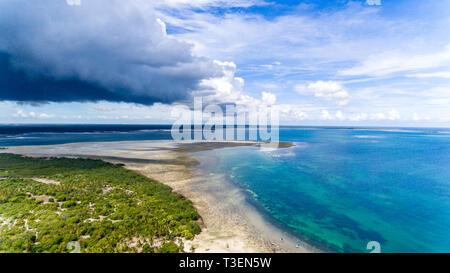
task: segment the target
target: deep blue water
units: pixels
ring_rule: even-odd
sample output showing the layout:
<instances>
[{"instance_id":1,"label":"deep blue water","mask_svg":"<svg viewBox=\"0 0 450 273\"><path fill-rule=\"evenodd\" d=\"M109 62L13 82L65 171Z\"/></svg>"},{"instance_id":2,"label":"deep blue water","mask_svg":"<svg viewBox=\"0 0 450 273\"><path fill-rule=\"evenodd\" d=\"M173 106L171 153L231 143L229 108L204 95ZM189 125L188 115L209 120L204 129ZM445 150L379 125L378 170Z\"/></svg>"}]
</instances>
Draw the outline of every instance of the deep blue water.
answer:
<instances>
[{"instance_id":1,"label":"deep blue water","mask_svg":"<svg viewBox=\"0 0 450 273\"><path fill-rule=\"evenodd\" d=\"M390 131L339 129L295 129L291 128L281 133L282 139L297 142L295 147L271 152L249 147L226 149L218 153L211 153L219 163L206 172L228 174L229 179L249 192L248 198L266 215L279 226L307 242L325 250L339 252L369 252L366 245L371 241L377 241L381 246L381 252L450 252L450 134L443 132L420 131L394 132Z\"/></svg>"},{"instance_id":2,"label":"deep blue water","mask_svg":"<svg viewBox=\"0 0 450 273\"><path fill-rule=\"evenodd\" d=\"M257 148L247 147L232 148L210 153L219 162L206 172L227 174L229 180L248 191L250 200L274 223L305 241L326 250L341 252L368 252L366 246L369 241L380 242L382 252L450 252L450 131L442 129L419 129L395 130L344 128L312 128L290 127L280 129L280 140L295 142L295 147L273 151L263 151ZM41 126L0 126L0 147L19 145L43 145L79 142L171 139L170 126L131 126L89 125Z\"/></svg>"}]
</instances>

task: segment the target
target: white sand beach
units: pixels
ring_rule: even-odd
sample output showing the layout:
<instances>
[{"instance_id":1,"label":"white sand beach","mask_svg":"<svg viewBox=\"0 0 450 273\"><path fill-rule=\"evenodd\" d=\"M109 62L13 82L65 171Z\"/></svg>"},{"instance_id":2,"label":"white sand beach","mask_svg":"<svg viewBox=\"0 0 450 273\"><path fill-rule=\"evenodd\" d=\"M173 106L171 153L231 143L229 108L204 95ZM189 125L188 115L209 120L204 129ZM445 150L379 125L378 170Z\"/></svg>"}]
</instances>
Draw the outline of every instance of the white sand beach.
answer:
<instances>
[{"instance_id":1,"label":"white sand beach","mask_svg":"<svg viewBox=\"0 0 450 273\"><path fill-rule=\"evenodd\" d=\"M71 144L44 146L28 146L10 147L0 153L12 153L36 157L78 157L100 159L114 163L122 163L127 168L138 172L170 187L177 193L192 201L201 217L202 232L192 241L185 241L185 250L200 253L242 253L293 252L315 252L319 251L303 243L300 247L296 247L297 239L283 232L268 221L252 206L246 201L243 193L224 179L218 174L203 174L200 169L195 167L200 163L189 154L197 152L215 149L254 145L258 142L215 142L133 141L126 142L75 143ZM283 143L282 147L289 147L290 143Z\"/></svg>"}]
</instances>

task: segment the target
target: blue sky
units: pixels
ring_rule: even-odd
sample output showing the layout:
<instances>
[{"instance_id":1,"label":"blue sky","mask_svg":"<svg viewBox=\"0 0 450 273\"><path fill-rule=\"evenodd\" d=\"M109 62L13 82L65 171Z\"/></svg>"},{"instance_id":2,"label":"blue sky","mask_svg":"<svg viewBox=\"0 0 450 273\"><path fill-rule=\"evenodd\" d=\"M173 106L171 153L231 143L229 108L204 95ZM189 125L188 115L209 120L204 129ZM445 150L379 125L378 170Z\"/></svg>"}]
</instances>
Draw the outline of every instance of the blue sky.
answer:
<instances>
[{"instance_id":1,"label":"blue sky","mask_svg":"<svg viewBox=\"0 0 450 273\"><path fill-rule=\"evenodd\" d=\"M207 0L109 1L95 0L91 2L70 0L62 2L52 7L44 1L47 21L40 32L32 31L33 26L42 22L36 11L36 4L21 3L30 7L18 12L11 0L4 2L5 15L0 15L0 26L17 35L0 38L0 55L9 56L9 67L1 73L17 73L27 78L40 77L45 79L45 86L55 88L44 92L18 90L22 85L6 82L0 92L0 116L3 123L171 123L173 119L170 114L175 104L190 104L191 96L205 96L205 101L245 105L272 104L281 108L281 122L285 124L324 125L450 127L450 1L388 0L348 1L275 1L249 0L235 1ZM67 88L67 80L80 81L66 93L58 91L62 80ZM11 25L12 18L25 21L19 26ZM94 19L102 11L102 26ZM79 18L85 18L80 28ZM40 89L36 84L30 90ZM75 88L85 88L81 93Z\"/></svg>"}]
</instances>

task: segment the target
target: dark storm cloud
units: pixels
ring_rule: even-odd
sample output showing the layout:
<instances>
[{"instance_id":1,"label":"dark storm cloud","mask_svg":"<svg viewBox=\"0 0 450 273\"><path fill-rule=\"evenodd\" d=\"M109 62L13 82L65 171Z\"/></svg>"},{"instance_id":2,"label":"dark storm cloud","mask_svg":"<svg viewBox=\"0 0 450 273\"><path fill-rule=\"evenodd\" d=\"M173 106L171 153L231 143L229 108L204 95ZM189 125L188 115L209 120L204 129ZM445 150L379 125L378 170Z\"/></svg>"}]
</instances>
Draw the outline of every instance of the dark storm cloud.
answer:
<instances>
[{"instance_id":1,"label":"dark storm cloud","mask_svg":"<svg viewBox=\"0 0 450 273\"><path fill-rule=\"evenodd\" d=\"M47 102L94 101L103 100L151 104L155 102L171 103L188 99L191 91L197 89L200 80L222 75L221 68L208 59L192 56L191 45L167 37L162 23L158 21L148 1L133 1L97 0L83 1L81 6L68 6L65 0L54 1L2 0L0 5L0 99L34 103Z\"/></svg>"}]
</instances>

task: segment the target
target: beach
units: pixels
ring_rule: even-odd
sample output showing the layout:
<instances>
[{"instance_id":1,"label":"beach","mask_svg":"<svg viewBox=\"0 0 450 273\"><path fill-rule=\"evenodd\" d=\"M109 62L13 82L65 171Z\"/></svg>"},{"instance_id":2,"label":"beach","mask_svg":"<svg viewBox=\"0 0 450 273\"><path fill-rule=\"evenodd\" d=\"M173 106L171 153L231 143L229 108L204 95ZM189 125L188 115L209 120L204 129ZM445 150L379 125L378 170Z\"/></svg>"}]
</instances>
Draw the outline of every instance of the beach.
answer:
<instances>
[{"instance_id":1,"label":"beach","mask_svg":"<svg viewBox=\"0 0 450 273\"><path fill-rule=\"evenodd\" d=\"M180 142L155 140L155 141L98 142L92 143L76 143L59 145L10 147L0 152L18 154L35 157L60 157L101 159L108 162L124 164L125 168L132 170L165 184L191 201L201 217L200 224L202 231L193 241L184 241L185 251L193 251L197 253L252 253L317 252L318 250L303 243L297 247L298 239L274 226L270 221L248 202L243 191L223 178L223 174L205 173L201 170L202 161L209 160L202 152L221 149L236 148L240 146L259 146L259 142L204 142L186 141ZM291 147L291 143L281 143L280 148ZM203 155L196 157L197 152Z\"/></svg>"}]
</instances>

